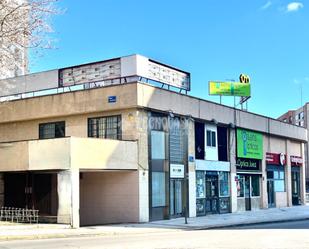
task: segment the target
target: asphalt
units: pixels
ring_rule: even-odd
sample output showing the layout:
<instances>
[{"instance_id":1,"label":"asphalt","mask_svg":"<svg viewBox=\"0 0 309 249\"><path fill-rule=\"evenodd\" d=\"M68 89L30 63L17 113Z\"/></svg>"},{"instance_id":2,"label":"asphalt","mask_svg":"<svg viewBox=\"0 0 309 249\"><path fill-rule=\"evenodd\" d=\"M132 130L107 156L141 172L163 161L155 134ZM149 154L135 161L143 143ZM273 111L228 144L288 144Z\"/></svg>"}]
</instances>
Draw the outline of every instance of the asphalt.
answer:
<instances>
[{"instance_id":1,"label":"asphalt","mask_svg":"<svg viewBox=\"0 0 309 249\"><path fill-rule=\"evenodd\" d=\"M0 242L0 249L80 249L117 249L121 248L134 249L200 249L202 248L213 249L300 249L309 248L308 225L307 221L289 222L270 224L251 225L226 229L196 230L169 230L161 229L154 233L132 234L108 236L96 236L80 237L57 239L35 240L13 241Z\"/></svg>"}]
</instances>

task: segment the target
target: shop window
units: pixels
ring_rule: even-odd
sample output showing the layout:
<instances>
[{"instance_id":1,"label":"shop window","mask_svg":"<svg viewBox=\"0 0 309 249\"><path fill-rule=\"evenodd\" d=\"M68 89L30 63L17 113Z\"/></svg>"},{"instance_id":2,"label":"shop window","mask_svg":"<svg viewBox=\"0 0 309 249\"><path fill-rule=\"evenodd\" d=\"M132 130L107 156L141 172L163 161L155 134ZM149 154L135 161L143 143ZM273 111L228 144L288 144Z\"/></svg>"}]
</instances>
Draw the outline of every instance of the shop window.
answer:
<instances>
[{"instance_id":1,"label":"shop window","mask_svg":"<svg viewBox=\"0 0 309 249\"><path fill-rule=\"evenodd\" d=\"M237 187L237 197L244 197L244 183L245 179L244 176L240 175L238 176Z\"/></svg>"},{"instance_id":2,"label":"shop window","mask_svg":"<svg viewBox=\"0 0 309 249\"><path fill-rule=\"evenodd\" d=\"M229 173L227 172L219 172L219 179L220 189L219 194L220 192L220 197L228 197L230 195L229 184Z\"/></svg>"},{"instance_id":3,"label":"shop window","mask_svg":"<svg viewBox=\"0 0 309 249\"><path fill-rule=\"evenodd\" d=\"M267 172L267 179L273 179L274 183L274 191L277 192L284 192L285 190L285 174L284 169L285 168L276 166L273 168L269 168Z\"/></svg>"},{"instance_id":4,"label":"shop window","mask_svg":"<svg viewBox=\"0 0 309 249\"><path fill-rule=\"evenodd\" d=\"M59 122L39 124L39 139L60 138L63 137L65 137L65 122L63 121Z\"/></svg>"},{"instance_id":5,"label":"shop window","mask_svg":"<svg viewBox=\"0 0 309 249\"><path fill-rule=\"evenodd\" d=\"M196 198L204 198L206 197L205 186L205 175L204 171L196 171Z\"/></svg>"},{"instance_id":6,"label":"shop window","mask_svg":"<svg viewBox=\"0 0 309 249\"><path fill-rule=\"evenodd\" d=\"M152 172L152 207L161 207L166 206L165 181L165 177L166 173L164 172Z\"/></svg>"},{"instance_id":7,"label":"shop window","mask_svg":"<svg viewBox=\"0 0 309 249\"><path fill-rule=\"evenodd\" d=\"M151 153L152 159L166 159L165 146L165 132L161 131L151 131Z\"/></svg>"},{"instance_id":8,"label":"shop window","mask_svg":"<svg viewBox=\"0 0 309 249\"><path fill-rule=\"evenodd\" d=\"M88 137L104 138L109 139L116 139L120 140L121 138L121 117L122 116L119 115L115 116L103 117L93 118L89 118L88 121Z\"/></svg>"},{"instance_id":9,"label":"shop window","mask_svg":"<svg viewBox=\"0 0 309 249\"><path fill-rule=\"evenodd\" d=\"M207 130L207 146L210 147L216 147L216 133L215 131Z\"/></svg>"},{"instance_id":10,"label":"shop window","mask_svg":"<svg viewBox=\"0 0 309 249\"><path fill-rule=\"evenodd\" d=\"M260 196L260 177L258 176L251 176L251 183L252 191L251 195L252 197L256 197Z\"/></svg>"},{"instance_id":11,"label":"shop window","mask_svg":"<svg viewBox=\"0 0 309 249\"><path fill-rule=\"evenodd\" d=\"M274 184L275 192L284 192L285 190L285 175L283 170L277 170L279 171L274 171Z\"/></svg>"}]
</instances>

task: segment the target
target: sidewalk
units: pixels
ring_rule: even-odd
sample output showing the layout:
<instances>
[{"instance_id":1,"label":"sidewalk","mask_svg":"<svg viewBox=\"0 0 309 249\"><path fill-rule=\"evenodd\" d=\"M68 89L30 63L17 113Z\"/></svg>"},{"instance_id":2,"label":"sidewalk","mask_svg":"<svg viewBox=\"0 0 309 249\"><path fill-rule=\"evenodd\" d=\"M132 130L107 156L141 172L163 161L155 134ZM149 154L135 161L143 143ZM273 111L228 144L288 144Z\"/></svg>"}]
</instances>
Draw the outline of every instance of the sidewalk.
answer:
<instances>
[{"instance_id":1,"label":"sidewalk","mask_svg":"<svg viewBox=\"0 0 309 249\"><path fill-rule=\"evenodd\" d=\"M170 231L209 229L228 227L235 226L253 224L300 220L309 219L309 205L286 208L258 210L257 211L233 213L192 218L188 218L188 224L184 224L184 218L180 218L139 224L125 224L96 226L84 227L77 229L71 229L68 225L48 224L15 224L0 222L0 240L34 239L55 238L80 237L83 236L123 236L135 234L156 233Z\"/></svg>"}]
</instances>

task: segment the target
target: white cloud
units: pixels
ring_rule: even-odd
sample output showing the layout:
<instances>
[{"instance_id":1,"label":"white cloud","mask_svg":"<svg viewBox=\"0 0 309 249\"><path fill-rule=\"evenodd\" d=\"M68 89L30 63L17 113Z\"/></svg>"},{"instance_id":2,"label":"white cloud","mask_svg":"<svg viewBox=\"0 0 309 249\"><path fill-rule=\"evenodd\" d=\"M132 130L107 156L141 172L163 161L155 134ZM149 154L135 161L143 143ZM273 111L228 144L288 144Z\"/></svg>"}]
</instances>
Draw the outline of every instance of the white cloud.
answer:
<instances>
[{"instance_id":1,"label":"white cloud","mask_svg":"<svg viewBox=\"0 0 309 249\"><path fill-rule=\"evenodd\" d=\"M303 3L299 2L293 2L289 3L286 7L286 11L289 12L295 12L299 10L304 7Z\"/></svg>"},{"instance_id":2,"label":"white cloud","mask_svg":"<svg viewBox=\"0 0 309 249\"><path fill-rule=\"evenodd\" d=\"M272 4L272 2L270 1L268 1L259 9L264 10L265 10L269 8Z\"/></svg>"}]
</instances>

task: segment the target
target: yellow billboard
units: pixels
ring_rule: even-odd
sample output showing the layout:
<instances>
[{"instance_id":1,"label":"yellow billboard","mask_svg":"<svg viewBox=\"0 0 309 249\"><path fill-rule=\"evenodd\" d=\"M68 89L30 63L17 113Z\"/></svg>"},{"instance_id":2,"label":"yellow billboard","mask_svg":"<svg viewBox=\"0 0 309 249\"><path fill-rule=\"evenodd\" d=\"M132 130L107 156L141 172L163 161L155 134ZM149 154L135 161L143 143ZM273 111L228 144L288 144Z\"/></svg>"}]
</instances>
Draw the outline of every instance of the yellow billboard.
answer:
<instances>
[{"instance_id":1,"label":"yellow billboard","mask_svg":"<svg viewBox=\"0 0 309 249\"><path fill-rule=\"evenodd\" d=\"M230 82L229 82L210 81L209 84L209 94L212 95L232 96L236 96L249 97L251 96L251 87L250 83Z\"/></svg>"}]
</instances>

